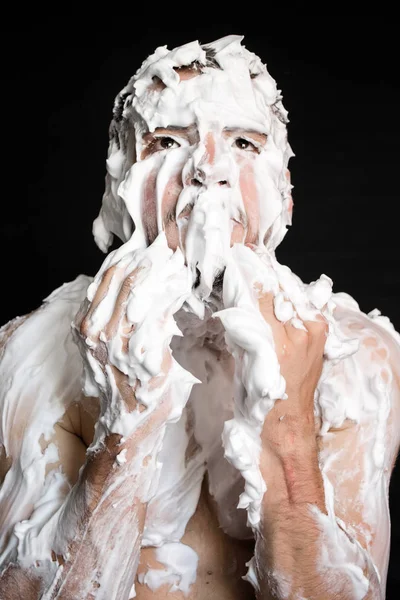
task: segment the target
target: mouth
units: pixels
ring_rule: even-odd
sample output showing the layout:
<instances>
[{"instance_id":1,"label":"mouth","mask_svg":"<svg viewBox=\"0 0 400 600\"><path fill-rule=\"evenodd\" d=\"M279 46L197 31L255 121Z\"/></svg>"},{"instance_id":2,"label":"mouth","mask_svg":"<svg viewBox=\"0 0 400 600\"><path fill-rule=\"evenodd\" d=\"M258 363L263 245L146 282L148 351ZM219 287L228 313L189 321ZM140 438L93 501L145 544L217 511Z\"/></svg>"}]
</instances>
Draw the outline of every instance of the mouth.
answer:
<instances>
[{"instance_id":1,"label":"mouth","mask_svg":"<svg viewBox=\"0 0 400 600\"><path fill-rule=\"evenodd\" d=\"M216 276L213 283L213 293L217 293L218 295L222 293L223 284L226 267L224 267Z\"/></svg>"},{"instance_id":2,"label":"mouth","mask_svg":"<svg viewBox=\"0 0 400 600\"><path fill-rule=\"evenodd\" d=\"M177 218L176 213L176 207L168 213L165 222L168 223L172 222L176 223L177 219L185 219L189 218L193 210L194 206L194 202L189 202L183 209L179 214ZM234 214L230 218L235 224L240 225L245 228L247 227L247 223L248 221L246 213L239 208L235 207L233 210Z\"/></svg>"},{"instance_id":3,"label":"mouth","mask_svg":"<svg viewBox=\"0 0 400 600\"><path fill-rule=\"evenodd\" d=\"M217 273L214 279L212 289L214 294L219 295L222 293L223 282L226 269L225 267ZM200 270L196 266L196 279L192 289L195 289L199 287L201 278L201 274Z\"/></svg>"}]
</instances>

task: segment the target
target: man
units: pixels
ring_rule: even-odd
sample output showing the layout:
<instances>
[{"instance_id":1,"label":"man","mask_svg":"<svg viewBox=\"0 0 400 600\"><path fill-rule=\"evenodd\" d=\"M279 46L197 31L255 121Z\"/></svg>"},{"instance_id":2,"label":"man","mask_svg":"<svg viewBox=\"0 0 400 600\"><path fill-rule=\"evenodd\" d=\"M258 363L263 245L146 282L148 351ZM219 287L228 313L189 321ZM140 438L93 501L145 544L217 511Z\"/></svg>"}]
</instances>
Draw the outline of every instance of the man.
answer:
<instances>
[{"instance_id":1,"label":"man","mask_svg":"<svg viewBox=\"0 0 400 600\"><path fill-rule=\"evenodd\" d=\"M375 599L384 597L389 547L388 485L399 443L400 395L398 363L400 339L388 321L376 311L365 316L347 294L331 294L331 281L325 276L307 286L273 256L291 220L292 204L287 166L291 154L286 135L286 114L274 82L259 59L244 48L236 35L202 46L194 42L171 51L159 47L117 97L111 129L105 196L93 229L97 243L106 253L115 233L125 243L107 256L94 281L82 276L56 290L35 313L8 323L2 330L1 529L1 598L242 598ZM82 363L84 370L84 394L81 388Z\"/></svg>"}]
</instances>

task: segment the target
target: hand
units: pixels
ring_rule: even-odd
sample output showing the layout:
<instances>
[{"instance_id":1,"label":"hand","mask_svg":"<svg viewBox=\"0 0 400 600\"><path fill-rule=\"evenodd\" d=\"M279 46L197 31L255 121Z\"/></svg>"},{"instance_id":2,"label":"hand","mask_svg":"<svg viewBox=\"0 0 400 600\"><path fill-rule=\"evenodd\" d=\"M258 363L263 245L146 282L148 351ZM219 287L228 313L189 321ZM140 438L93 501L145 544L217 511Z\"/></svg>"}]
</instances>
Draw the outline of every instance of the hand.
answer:
<instances>
[{"instance_id":1,"label":"hand","mask_svg":"<svg viewBox=\"0 0 400 600\"><path fill-rule=\"evenodd\" d=\"M100 397L100 422L106 433L120 433L125 438L157 408L160 423L168 421L171 417L170 394L166 392L174 373L184 370L183 383L192 383L196 380L173 360L169 346L172 336L181 334L173 318L191 292L191 277L179 249L174 253L168 247L164 235L160 234L152 245L144 249L132 249L129 242L107 257L99 273L89 288L87 298L82 305L74 323L77 341L84 361L86 376L85 394ZM187 400L181 398L181 409L183 404Z\"/></svg>"},{"instance_id":2,"label":"hand","mask_svg":"<svg viewBox=\"0 0 400 600\"><path fill-rule=\"evenodd\" d=\"M262 440L272 446L277 450L282 448L282 433L287 434L293 427L306 436L313 437L315 429L314 420L314 394L322 372L324 352L328 331L328 324L322 314L316 316L316 321L307 320L303 322L305 328L298 328L289 322L283 323L276 318L274 310L274 296L270 293L264 293L259 296L259 307L262 315L271 328L276 352L280 367L280 371L286 382L286 392L287 398L283 400L277 400L266 418L262 433Z\"/></svg>"},{"instance_id":3,"label":"hand","mask_svg":"<svg viewBox=\"0 0 400 600\"><path fill-rule=\"evenodd\" d=\"M328 303L331 293L331 280L324 275L316 282L306 285L286 267L280 264L271 256L250 244L251 249L256 252L269 271L269 285L275 293L261 292L261 284L257 283L253 286L257 291L260 312L270 327L273 335L274 347L281 373L286 382L285 399L278 399L266 417L261 438L277 450L282 450L285 446L281 436L294 440L294 430L306 441L315 439L314 404L315 393L323 368L329 325L324 313L329 317L332 325L331 314L333 307L328 310ZM271 271L276 273L274 282Z\"/></svg>"}]
</instances>

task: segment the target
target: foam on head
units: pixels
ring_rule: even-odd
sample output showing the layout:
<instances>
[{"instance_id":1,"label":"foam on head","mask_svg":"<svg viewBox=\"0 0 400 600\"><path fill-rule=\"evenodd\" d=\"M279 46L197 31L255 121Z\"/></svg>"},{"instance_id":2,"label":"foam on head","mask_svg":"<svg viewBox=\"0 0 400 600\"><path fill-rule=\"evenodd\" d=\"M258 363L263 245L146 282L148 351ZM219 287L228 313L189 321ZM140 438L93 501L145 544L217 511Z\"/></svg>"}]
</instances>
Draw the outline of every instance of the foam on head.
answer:
<instances>
[{"instance_id":1,"label":"foam on head","mask_svg":"<svg viewBox=\"0 0 400 600\"><path fill-rule=\"evenodd\" d=\"M141 181L157 160L161 163L161 157L140 161L142 135L159 127L178 125L185 127L194 123L200 129L212 121L214 126L219 117L221 126L243 126L268 133L268 145L259 163L257 175L260 200L260 222L259 243L264 243L273 251L283 238L290 221L291 186L286 176L288 160L292 155L286 132L287 114L282 104L280 91L261 60L242 45L242 36L231 35L205 45L195 41L171 50L165 46L155 49L116 97L110 129L110 139L107 162L106 187L100 212L93 224L93 232L97 245L106 253L116 234L125 243L135 231L139 245L145 244L141 210ZM174 168L183 167L194 159L189 151L175 152ZM184 67L202 75L182 82L180 72ZM240 198L236 206L240 209Z\"/></svg>"}]
</instances>

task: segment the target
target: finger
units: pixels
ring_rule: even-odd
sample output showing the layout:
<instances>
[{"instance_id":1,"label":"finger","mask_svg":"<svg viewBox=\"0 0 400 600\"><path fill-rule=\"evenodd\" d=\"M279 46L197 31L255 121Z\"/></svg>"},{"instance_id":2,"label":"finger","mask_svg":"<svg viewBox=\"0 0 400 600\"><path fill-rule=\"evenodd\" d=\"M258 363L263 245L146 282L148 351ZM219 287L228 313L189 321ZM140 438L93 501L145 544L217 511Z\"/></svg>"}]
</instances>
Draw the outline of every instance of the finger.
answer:
<instances>
[{"instance_id":1,"label":"finger","mask_svg":"<svg viewBox=\"0 0 400 600\"><path fill-rule=\"evenodd\" d=\"M275 312L275 296L271 293L267 292L260 295L258 299L260 311L266 322L270 325L277 349L281 349L286 340L287 335L284 323L277 319Z\"/></svg>"},{"instance_id":2,"label":"finger","mask_svg":"<svg viewBox=\"0 0 400 600\"><path fill-rule=\"evenodd\" d=\"M132 412L137 409L141 412L146 408L144 405L137 402L134 389L135 390L136 386L130 385L129 380L127 375L121 372L118 368L113 365L110 365L114 378L116 385L127 408L128 412Z\"/></svg>"},{"instance_id":3,"label":"finger","mask_svg":"<svg viewBox=\"0 0 400 600\"><path fill-rule=\"evenodd\" d=\"M135 330L135 325L129 322L125 313L122 316L120 328L121 328L122 346L122 350L123 354L127 354L129 351L129 343L131 336Z\"/></svg>"},{"instance_id":4,"label":"finger","mask_svg":"<svg viewBox=\"0 0 400 600\"><path fill-rule=\"evenodd\" d=\"M99 285L88 311L86 315L83 319L81 324L80 329L81 334L85 337L89 337L89 331L93 314L98 307L101 302L103 301L107 294L112 280L114 276L117 266L110 267L105 273ZM96 338L99 336L95 336Z\"/></svg>"},{"instance_id":5,"label":"finger","mask_svg":"<svg viewBox=\"0 0 400 600\"><path fill-rule=\"evenodd\" d=\"M97 308L108 292L111 282L117 269L117 265L114 265L105 272L101 281L92 300L90 309L88 313L89 318Z\"/></svg>"},{"instance_id":6,"label":"finger","mask_svg":"<svg viewBox=\"0 0 400 600\"><path fill-rule=\"evenodd\" d=\"M115 308L111 317L104 330L105 335L107 340L111 339L115 335L122 318L123 314L125 314L126 304L129 296L136 280L143 267L138 267L129 274L123 282L119 291L115 304ZM128 326L126 320L125 327Z\"/></svg>"},{"instance_id":7,"label":"finger","mask_svg":"<svg viewBox=\"0 0 400 600\"><path fill-rule=\"evenodd\" d=\"M167 377L172 366L172 355L168 349L164 353L162 362L161 366L161 370L160 374L152 378L149 383L149 390L153 390L163 385Z\"/></svg>"},{"instance_id":8,"label":"finger","mask_svg":"<svg viewBox=\"0 0 400 600\"><path fill-rule=\"evenodd\" d=\"M292 319L290 323L285 325L288 337L291 341L297 345L300 344L307 344L307 346L311 345L314 341L325 341L329 330L329 326L327 320L320 314L316 314L316 321L308 320L302 321L301 319L297 318Z\"/></svg>"}]
</instances>

